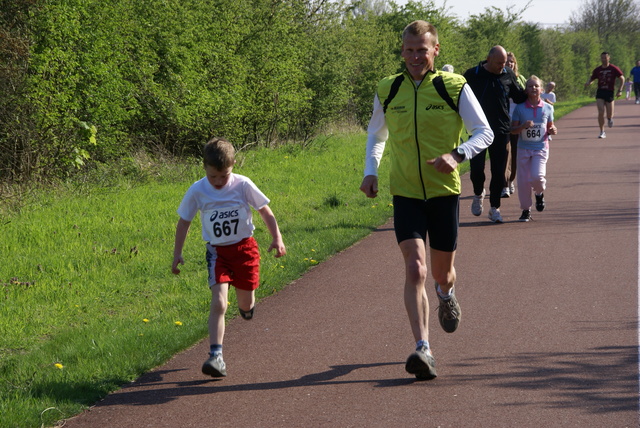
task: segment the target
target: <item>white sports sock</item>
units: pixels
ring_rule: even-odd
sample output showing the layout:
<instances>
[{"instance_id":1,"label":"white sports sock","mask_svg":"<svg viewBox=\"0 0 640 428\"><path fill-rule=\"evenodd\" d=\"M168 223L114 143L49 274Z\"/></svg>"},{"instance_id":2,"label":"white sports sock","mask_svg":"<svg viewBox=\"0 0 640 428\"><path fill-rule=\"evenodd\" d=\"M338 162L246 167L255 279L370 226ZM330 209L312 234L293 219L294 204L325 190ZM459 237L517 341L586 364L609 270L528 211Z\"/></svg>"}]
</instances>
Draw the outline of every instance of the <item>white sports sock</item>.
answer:
<instances>
[{"instance_id":1,"label":"white sports sock","mask_svg":"<svg viewBox=\"0 0 640 428\"><path fill-rule=\"evenodd\" d=\"M424 346L429 350L430 350L430 346L428 341L424 340L419 340L416 344L416 349L418 349Z\"/></svg>"},{"instance_id":2,"label":"white sports sock","mask_svg":"<svg viewBox=\"0 0 640 428\"><path fill-rule=\"evenodd\" d=\"M446 300L450 299L453 291L453 287L450 289L448 293L444 293L441 288L439 284L438 283L437 291L438 295L442 298Z\"/></svg>"}]
</instances>

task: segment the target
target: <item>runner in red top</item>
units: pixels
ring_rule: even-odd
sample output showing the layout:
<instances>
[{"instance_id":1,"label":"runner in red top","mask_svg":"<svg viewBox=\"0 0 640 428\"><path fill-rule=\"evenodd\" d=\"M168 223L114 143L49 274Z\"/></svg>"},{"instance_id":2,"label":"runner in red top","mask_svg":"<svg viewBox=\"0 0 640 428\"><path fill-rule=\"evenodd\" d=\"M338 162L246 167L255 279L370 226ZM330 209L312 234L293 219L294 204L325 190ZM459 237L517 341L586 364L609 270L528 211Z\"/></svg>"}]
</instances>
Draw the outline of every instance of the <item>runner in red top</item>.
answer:
<instances>
[{"instance_id":1,"label":"runner in red top","mask_svg":"<svg viewBox=\"0 0 640 428\"><path fill-rule=\"evenodd\" d=\"M598 120L600 131L598 138L606 138L604 127L604 113L606 108L608 123L609 128L613 127L614 105L614 98L619 97L622 93L622 89L625 79L623 74L620 68L610 63L610 56L608 52L602 52L601 57L602 65L594 69L589 79L585 84L585 88L589 87L594 80L598 80L598 88L596 92L596 97L598 112ZM616 78L620 81L618 89L614 96Z\"/></svg>"}]
</instances>

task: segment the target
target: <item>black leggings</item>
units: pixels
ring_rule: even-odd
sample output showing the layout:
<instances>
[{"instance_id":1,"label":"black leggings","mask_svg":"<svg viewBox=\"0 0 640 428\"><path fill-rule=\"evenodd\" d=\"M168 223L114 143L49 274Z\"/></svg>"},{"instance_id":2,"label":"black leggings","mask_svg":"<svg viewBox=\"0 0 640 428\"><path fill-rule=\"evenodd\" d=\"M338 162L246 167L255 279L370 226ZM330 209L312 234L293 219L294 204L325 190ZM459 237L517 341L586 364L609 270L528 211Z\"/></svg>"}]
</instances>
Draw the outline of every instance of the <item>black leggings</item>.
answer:
<instances>
[{"instance_id":1,"label":"black leggings","mask_svg":"<svg viewBox=\"0 0 640 428\"><path fill-rule=\"evenodd\" d=\"M501 200L501 193L505 183L505 172L507 157L507 146L510 134L495 134L493 142L488 148L490 161L491 178L489 187L490 197L490 206L499 208ZM480 195L484 189L485 175L486 149L470 160L470 178L472 182L475 195Z\"/></svg>"}]
</instances>

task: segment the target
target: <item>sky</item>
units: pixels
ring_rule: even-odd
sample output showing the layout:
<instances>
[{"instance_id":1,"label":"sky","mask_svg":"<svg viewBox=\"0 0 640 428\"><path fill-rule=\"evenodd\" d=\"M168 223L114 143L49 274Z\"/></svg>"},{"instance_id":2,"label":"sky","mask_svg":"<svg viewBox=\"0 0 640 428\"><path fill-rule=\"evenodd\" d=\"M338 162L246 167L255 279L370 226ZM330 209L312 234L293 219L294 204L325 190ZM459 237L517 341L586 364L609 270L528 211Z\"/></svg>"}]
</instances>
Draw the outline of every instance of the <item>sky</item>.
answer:
<instances>
[{"instance_id":1,"label":"sky","mask_svg":"<svg viewBox=\"0 0 640 428\"><path fill-rule=\"evenodd\" d=\"M561 25L567 23L573 12L578 12L581 6L587 0L532 0L530 6L522 15L522 20L526 22L531 22L538 23L545 27L550 26ZM506 8L512 6L512 12L516 12L522 9L529 2L525 0L491 0L487 1L477 0L447 0L446 2L448 14L455 15L463 21L470 16L468 15L483 13L486 7L494 6L506 11ZM433 0L437 7L445 5L445 0ZM407 0L395 0L399 4L405 4Z\"/></svg>"}]
</instances>

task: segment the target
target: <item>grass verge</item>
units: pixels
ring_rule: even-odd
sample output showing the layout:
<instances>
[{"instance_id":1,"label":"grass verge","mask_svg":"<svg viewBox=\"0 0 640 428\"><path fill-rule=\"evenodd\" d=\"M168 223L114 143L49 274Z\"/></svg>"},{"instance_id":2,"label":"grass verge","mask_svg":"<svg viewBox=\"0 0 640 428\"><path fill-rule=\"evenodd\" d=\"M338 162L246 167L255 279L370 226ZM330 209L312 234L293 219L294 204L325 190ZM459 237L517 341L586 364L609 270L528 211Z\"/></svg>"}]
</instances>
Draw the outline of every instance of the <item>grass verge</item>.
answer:
<instances>
[{"instance_id":1,"label":"grass verge","mask_svg":"<svg viewBox=\"0 0 640 428\"><path fill-rule=\"evenodd\" d=\"M197 226L191 230L184 251L186 263L178 277L170 273L178 204L189 185L204 175L199 160L181 168L181 180L139 179L140 184L129 178L95 184L95 178L44 191L37 189L19 209L6 210L1 226L0 258L11 261L0 266L1 303L0 330L0 426L15 427L50 426L83 410L101 397L156 366L206 336L210 294L206 285L204 246ZM264 251L271 239L259 216L255 215L256 237L262 249L262 282L257 294L258 299L274 294L312 267L359 240L392 215L387 179L382 175L380 196L375 200L367 199L358 189L362 176L365 136L359 135L320 138L307 148L292 146L273 150L259 149L240 154L235 172L251 177L272 201L270 205L279 222L289 254L279 260ZM235 294L231 292L229 316L236 316Z\"/></svg>"}]
</instances>

